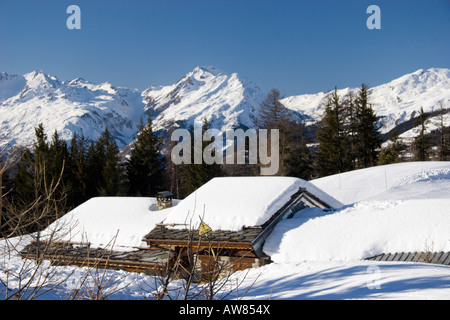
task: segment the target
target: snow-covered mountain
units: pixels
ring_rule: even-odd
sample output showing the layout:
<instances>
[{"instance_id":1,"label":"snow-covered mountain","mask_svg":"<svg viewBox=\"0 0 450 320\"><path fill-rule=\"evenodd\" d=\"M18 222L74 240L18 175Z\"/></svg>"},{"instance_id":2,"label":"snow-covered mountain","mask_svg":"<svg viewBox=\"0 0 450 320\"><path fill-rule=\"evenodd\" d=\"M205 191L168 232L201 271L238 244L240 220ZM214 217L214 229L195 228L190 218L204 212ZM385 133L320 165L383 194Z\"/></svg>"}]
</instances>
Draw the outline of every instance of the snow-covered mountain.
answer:
<instances>
[{"instance_id":1,"label":"snow-covered mountain","mask_svg":"<svg viewBox=\"0 0 450 320\"><path fill-rule=\"evenodd\" d=\"M381 132L386 133L401 124L416 117L420 111L421 107L427 112L434 112L439 110L441 101L445 109L450 109L450 69L440 68L431 68L426 70L420 69L414 72L400 77L387 83L369 89L370 94L369 98L375 112L380 119ZM327 98L327 93L322 92L314 94L308 94L288 97L280 101L288 108L303 114L309 118L308 122L312 124L322 117L324 112ZM359 88L345 88L337 90L339 95L343 100L351 92L357 95ZM450 125L450 117L447 116L447 125Z\"/></svg>"},{"instance_id":2,"label":"snow-covered mountain","mask_svg":"<svg viewBox=\"0 0 450 320\"><path fill-rule=\"evenodd\" d=\"M43 123L49 136L56 130L64 139L69 140L75 131L95 141L107 126L121 148L135 139L141 117L145 122L148 112L152 117L155 131L164 130L174 123L178 123L187 127L196 122L200 122L206 117L215 129L224 130L239 127L243 128L254 127L254 122L261 102L267 93L260 90L255 84L235 73L226 73L214 67L197 67L172 85L166 86L152 86L143 91L115 87L109 83L95 84L80 78L69 81L60 81L55 77L36 71L23 75L0 74L0 145L4 145L8 139L1 140L1 137L14 128L13 134L9 136L12 144L30 145L34 138L34 129L39 123ZM386 133L398 125L403 124L416 117L421 107L427 112L437 111L442 103L444 108L450 108L450 69L431 68L410 73L384 84L370 88L370 100L376 113L380 118L381 132ZM281 102L290 110L293 117L305 119L307 124L315 124L323 116L327 93L320 92L315 94L305 94L283 98ZM359 88L346 88L337 90L342 99L352 91L356 94ZM446 124L450 126L450 114L446 114ZM413 129L403 134L412 136Z\"/></svg>"},{"instance_id":3,"label":"snow-covered mountain","mask_svg":"<svg viewBox=\"0 0 450 320\"><path fill-rule=\"evenodd\" d=\"M169 86L150 87L142 93L145 104L145 111L150 113L154 120L155 130L165 129L171 122L183 122L187 128L195 122L201 123L205 117L211 122L213 128L224 130L239 127L253 127L255 118L258 113L259 106L265 95L255 84L241 77L237 73L227 74L214 67L197 67L187 74L176 83Z\"/></svg>"},{"instance_id":4,"label":"snow-covered mountain","mask_svg":"<svg viewBox=\"0 0 450 320\"><path fill-rule=\"evenodd\" d=\"M4 139L0 143L4 144L11 137L11 144L29 145L34 138L34 129L39 123L43 123L49 138L56 129L64 140L70 140L74 132L95 140L107 127L115 138L118 145L123 146L130 142L134 137L138 128L137 124L142 111L142 104L140 91L114 87L111 83L93 84L79 77L69 82L61 82L56 77L34 71L22 76L0 73L0 114L1 136L13 131L11 135Z\"/></svg>"},{"instance_id":5,"label":"snow-covered mountain","mask_svg":"<svg viewBox=\"0 0 450 320\"><path fill-rule=\"evenodd\" d=\"M152 86L142 92L125 88L118 88L107 82L97 85L80 78L65 82L61 82L55 77L39 72L32 72L22 76L4 74L0 74L0 116L3 135L14 127L13 144L29 145L34 138L34 129L39 123L43 123L49 137L56 129L65 140L71 139L73 132L82 133L85 137L96 140L107 126L120 148L133 141L138 130L138 125L141 118L145 121L148 113L152 116L155 131L167 129L169 124L177 122L187 127L195 122L201 123L205 117L212 122L213 127L222 130L238 127L254 127L253 121L258 112L259 105L265 95L256 85L235 73L227 74L214 67L197 67L171 86ZM4 144L7 139L3 139L0 144Z\"/></svg>"}]
</instances>

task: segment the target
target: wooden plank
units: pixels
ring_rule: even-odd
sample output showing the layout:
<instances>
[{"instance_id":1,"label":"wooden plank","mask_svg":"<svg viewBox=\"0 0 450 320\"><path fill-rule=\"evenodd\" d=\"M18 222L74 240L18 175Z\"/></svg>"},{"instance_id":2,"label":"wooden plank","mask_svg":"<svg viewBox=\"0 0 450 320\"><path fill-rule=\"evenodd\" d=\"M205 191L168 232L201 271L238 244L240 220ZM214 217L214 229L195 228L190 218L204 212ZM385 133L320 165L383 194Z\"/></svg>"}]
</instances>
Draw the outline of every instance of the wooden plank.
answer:
<instances>
[{"instance_id":1,"label":"wooden plank","mask_svg":"<svg viewBox=\"0 0 450 320\"><path fill-rule=\"evenodd\" d=\"M399 261L405 262L409 254L408 252L402 252L401 257L400 256Z\"/></svg>"},{"instance_id":2,"label":"wooden plank","mask_svg":"<svg viewBox=\"0 0 450 320\"><path fill-rule=\"evenodd\" d=\"M379 254L381 255L377 255L375 258L375 261L381 261L381 259L382 259L384 255L383 254Z\"/></svg>"},{"instance_id":3,"label":"wooden plank","mask_svg":"<svg viewBox=\"0 0 450 320\"><path fill-rule=\"evenodd\" d=\"M393 259L395 255L395 253L391 254L388 254L388 256L386 260L387 261L393 261Z\"/></svg>"},{"instance_id":4,"label":"wooden plank","mask_svg":"<svg viewBox=\"0 0 450 320\"><path fill-rule=\"evenodd\" d=\"M446 265L450 265L450 252L447 252L446 255L446 257L444 257L444 261L443 264Z\"/></svg>"},{"instance_id":5,"label":"wooden plank","mask_svg":"<svg viewBox=\"0 0 450 320\"><path fill-rule=\"evenodd\" d=\"M390 254L383 254L380 260L381 261L387 261L388 258Z\"/></svg>"},{"instance_id":6,"label":"wooden plank","mask_svg":"<svg viewBox=\"0 0 450 320\"><path fill-rule=\"evenodd\" d=\"M402 253L395 253L392 258L392 261L398 262L401 261L400 259L402 255Z\"/></svg>"},{"instance_id":7,"label":"wooden plank","mask_svg":"<svg viewBox=\"0 0 450 320\"><path fill-rule=\"evenodd\" d=\"M252 250L253 248L250 242L218 241L210 241L204 240L206 241L200 241L200 244L197 240L192 242L192 248L194 249L198 248L202 249L206 249L211 247L217 249L217 248L224 249L245 249ZM188 245L187 241L182 240L162 239L146 239L147 244L150 246L154 246L161 247L161 246L186 248Z\"/></svg>"},{"instance_id":8,"label":"wooden plank","mask_svg":"<svg viewBox=\"0 0 450 320\"><path fill-rule=\"evenodd\" d=\"M415 258L415 253L411 252L409 252L407 257L405 261L408 262L413 262L414 256Z\"/></svg>"},{"instance_id":9,"label":"wooden plank","mask_svg":"<svg viewBox=\"0 0 450 320\"><path fill-rule=\"evenodd\" d=\"M421 253L419 252L415 252L413 255L412 260L410 261L414 262L418 262L421 256Z\"/></svg>"},{"instance_id":10,"label":"wooden plank","mask_svg":"<svg viewBox=\"0 0 450 320\"><path fill-rule=\"evenodd\" d=\"M445 256L445 252L440 251L442 252L439 253L439 256L437 260L436 259L436 264L443 264Z\"/></svg>"},{"instance_id":11,"label":"wooden plank","mask_svg":"<svg viewBox=\"0 0 450 320\"><path fill-rule=\"evenodd\" d=\"M398 253L390 253L382 254L368 258L365 260L384 261L409 262L415 262L437 264L450 265L450 252L436 252L432 253L426 252L402 252Z\"/></svg>"},{"instance_id":12,"label":"wooden plank","mask_svg":"<svg viewBox=\"0 0 450 320\"><path fill-rule=\"evenodd\" d=\"M436 252L438 253L434 253L431 259L430 263L435 264L436 264L438 260L442 253L443 252Z\"/></svg>"}]
</instances>

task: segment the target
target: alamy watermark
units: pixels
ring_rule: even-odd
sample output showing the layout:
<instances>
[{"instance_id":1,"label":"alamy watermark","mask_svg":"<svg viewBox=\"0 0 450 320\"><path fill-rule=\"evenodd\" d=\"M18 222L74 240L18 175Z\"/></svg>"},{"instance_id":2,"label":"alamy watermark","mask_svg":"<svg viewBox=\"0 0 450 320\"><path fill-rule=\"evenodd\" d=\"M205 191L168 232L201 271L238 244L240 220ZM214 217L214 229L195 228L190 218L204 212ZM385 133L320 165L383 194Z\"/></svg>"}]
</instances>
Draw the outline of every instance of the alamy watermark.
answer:
<instances>
[{"instance_id":1,"label":"alamy watermark","mask_svg":"<svg viewBox=\"0 0 450 320\"><path fill-rule=\"evenodd\" d=\"M171 154L171 159L175 165L184 164L215 164L246 164L247 159L249 164L260 164L260 175L275 175L279 169L279 129L249 129L245 131L242 129L228 130L224 133L216 129L209 129L203 132L201 125L195 125L193 135L189 130L183 129L178 129L174 130L171 136L171 140L178 143L173 147ZM203 141L211 142L203 148Z\"/></svg>"},{"instance_id":2,"label":"alamy watermark","mask_svg":"<svg viewBox=\"0 0 450 320\"><path fill-rule=\"evenodd\" d=\"M72 14L67 18L66 23L67 28L71 30L76 29L81 29L81 10L79 6L75 5L71 5L67 7L66 12L68 14Z\"/></svg>"},{"instance_id":3,"label":"alamy watermark","mask_svg":"<svg viewBox=\"0 0 450 320\"><path fill-rule=\"evenodd\" d=\"M81 8L77 5L71 5L66 8L66 13L71 15L67 18L66 23L67 28L71 30L76 29L81 29ZM372 14L368 18L366 22L367 28L371 30L376 29L381 29L381 10L379 6L375 5L370 5L365 12L368 14Z\"/></svg>"},{"instance_id":4,"label":"alamy watermark","mask_svg":"<svg viewBox=\"0 0 450 320\"><path fill-rule=\"evenodd\" d=\"M381 10L379 6L375 5L371 5L367 8L366 13L372 15L367 18L366 24L367 28L371 30L376 29L381 29Z\"/></svg>"},{"instance_id":5,"label":"alamy watermark","mask_svg":"<svg viewBox=\"0 0 450 320\"><path fill-rule=\"evenodd\" d=\"M381 271L380 267L376 266L369 266L366 271L369 276L366 284L368 289L371 290L377 289L381 289Z\"/></svg>"}]
</instances>

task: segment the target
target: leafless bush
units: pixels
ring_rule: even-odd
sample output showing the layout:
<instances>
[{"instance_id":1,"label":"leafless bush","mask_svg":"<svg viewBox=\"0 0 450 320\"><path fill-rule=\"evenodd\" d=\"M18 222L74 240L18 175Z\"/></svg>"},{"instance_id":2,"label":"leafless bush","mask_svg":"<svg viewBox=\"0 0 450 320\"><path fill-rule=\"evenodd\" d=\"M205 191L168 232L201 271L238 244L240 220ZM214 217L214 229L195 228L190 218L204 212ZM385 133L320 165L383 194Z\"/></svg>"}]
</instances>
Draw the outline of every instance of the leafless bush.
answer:
<instances>
[{"instance_id":1,"label":"leafless bush","mask_svg":"<svg viewBox=\"0 0 450 320\"><path fill-rule=\"evenodd\" d=\"M106 269L93 262L89 252L83 256L64 256L67 249L72 246L71 239L74 224L69 226L70 222L60 224L58 219L68 211L65 205L65 192L61 185L61 179L64 169L64 165L58 178L47 182L45 162L35 165L34 180L36 188L34 200L27 204L17 202L4 204L5 193L0 192L0 228L2 232L0 240L0 299L9 300L26 300L37 299L44 296L54 299L106 299L126 286L121 277L117 278L107 275ZM7 160L0 161L0 180L5 171L20 159L21 155L9 154L5 159L6 151L6 147L0 150L0 157ZM113 238L110 251L106 253L106 261L110 260L109 255L115 242Z\"/></svg>"}]
</instances>

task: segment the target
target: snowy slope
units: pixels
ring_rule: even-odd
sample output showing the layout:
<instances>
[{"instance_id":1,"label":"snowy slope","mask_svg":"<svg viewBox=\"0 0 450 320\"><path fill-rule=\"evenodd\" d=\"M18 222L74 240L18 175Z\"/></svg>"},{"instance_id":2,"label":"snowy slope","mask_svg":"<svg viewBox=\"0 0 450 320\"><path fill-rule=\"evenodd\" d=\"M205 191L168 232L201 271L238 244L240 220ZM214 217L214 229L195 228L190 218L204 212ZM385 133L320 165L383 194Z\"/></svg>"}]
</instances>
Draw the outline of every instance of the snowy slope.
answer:
<instances>
[{"instance_id":1,"label":"snowy slope","mask_svg":"<svg viewBox=\"0 0 450 320\"><path fill-rule=\"evenodd\" d=\"M223 131L237 127L254 127L253 121L258 112L260 102L265 96L255 84L241 77L237 73L227 74L214 67L203 67L197 67L174 84L169 86L151 87L142 93L144 99L146 112L150 112L155 123L155 130L165 129L172 122L184 122L187 128L196 122L201 123L205 117L212 122L212 127Z\"/></svg>"},{"instance_id":2,"label":"snowy slope","mask_svg":"<svg viewBox=\"0 0 450 320\"><path fill-rule=\"evenodd\" d=\"M39 123L43 123L49 138L57 130L61 137L66 140L70 140L74 132L81 134L90 139L96 140L107 126L120 148L125 145L134 138L137 131L137 126L143 105L139 91L115 87L108 82L96 85L80 78L75 79L69 82L61 82L56 77L35 71L21 76L13 76L2 73L0 77L0 123L3 135L13 129L11 144L29 145L34 138L34 129ZM6 138L0 144L5 145Z\"/></svg>"},{"instance_id":3,"label":"snowy slope","mask_svg":"<svg viewBox=\"0 0 450 320\"><path fill-rule=\"evenodd\" d=\"M374 167L347 172L317 179L309 181L314 185L326 192L345 204L351 204L365 200L395 200L439 198L448 198L450 195L450 162L410 162Z\"/></svg>"},{"instance_id":4,"label":"snowy slope","mask_svg":"<svg viewBox=\"0 0 450 320\"><path fill-rule=\"evenodd\" d=\"M381 132L384 133L388 132L396 126L412 118L417 117L421 107L423 107L425 112L431 112L439 110L441 101L444 108L450 109L450 69L440 68L431 68L426 70L420 69L412 73L404 75L385 84L369 88L369 98L375 112L380 118ZM304 114L310 118L310 123L313 123L322 117L324 112L327 98L327 93L322 92L314 94L308 94L288 97L280 101L288 108ZM355 96L358 92L359 88L346 88L337 90L339 95L343 100L351 91ZM446 125L450 125L450 117L446 117Z\"/></svg>"}]
</instances>

